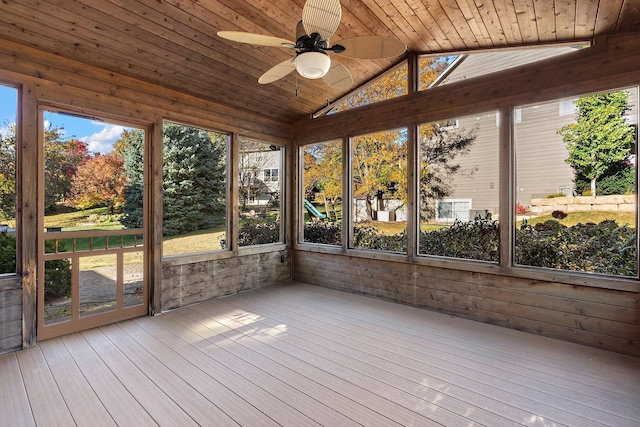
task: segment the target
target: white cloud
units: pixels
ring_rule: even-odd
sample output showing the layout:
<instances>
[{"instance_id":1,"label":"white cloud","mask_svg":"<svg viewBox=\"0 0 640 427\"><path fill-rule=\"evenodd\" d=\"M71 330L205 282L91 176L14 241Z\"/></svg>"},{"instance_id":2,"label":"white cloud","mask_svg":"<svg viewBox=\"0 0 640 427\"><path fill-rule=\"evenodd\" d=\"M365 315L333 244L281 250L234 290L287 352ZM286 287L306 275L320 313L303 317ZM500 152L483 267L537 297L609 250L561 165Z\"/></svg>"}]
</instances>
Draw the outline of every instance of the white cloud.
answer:
<instances>
[{"instance_id":1,"label":"white cloud","mask_svg":"<svg viewBox=\"0 0 640 427\"><path fill-rule=\"evenodd\" d=\"M115 125L104 125L100 131L88 136L85 136L78 139L81 141L87 143L89 152L94 152L106 153L112 151L114 142L120 137L125 129L123 126Z\"/></svg>"}]
</instances>

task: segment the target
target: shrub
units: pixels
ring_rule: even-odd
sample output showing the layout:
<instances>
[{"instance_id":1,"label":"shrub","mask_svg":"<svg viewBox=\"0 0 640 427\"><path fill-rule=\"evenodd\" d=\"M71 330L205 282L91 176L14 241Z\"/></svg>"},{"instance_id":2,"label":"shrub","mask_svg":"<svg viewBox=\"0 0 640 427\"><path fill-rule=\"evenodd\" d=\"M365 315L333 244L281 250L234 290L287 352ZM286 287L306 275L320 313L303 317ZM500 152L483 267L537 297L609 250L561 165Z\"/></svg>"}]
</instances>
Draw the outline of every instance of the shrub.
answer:
<instances>
[{"instance_id":1,"label":"shrub","mask_svg":"<svg viewBox=\"0 0 640 427\"><path fill-rule=\"evenodd\" d=\"M353 243L354 247L395 252L406 252L407 248L407 235L405 230L398 234L390 235L381 234L376 227L369 225L362 226L354 227L354 232Z\"/></svg>"},{"instance_id":2,"label":"shrub","mask_svg":"<svg viewBox=\"0 0 640 427\"><path fill-rule=\"evenodd\" d=\"M552 217L558 219L563 219L567 217L569 215L564 212L559 210L554 210L551 214Z\"/></svg>"},{"instance_id":3,"label":"shrub","mask_svg":"<svg viewBox=\"0 0 640 427\"><path fill-rule=\"evenodd\" d=\"M51 260L45 262L44 276L45 278L45 302L57 298L70 296L71 292L71 262L67 259ZM15 236L4 233L0 233L0 273L16 273L16 240ZM47 240L45 243L45 250L49 253L54 251L54 240ZM64 252L65 246L63 241L59 241L58 246L59 252Z\"/></svg>"},{"instance_id":4,"label":"shrub","mask_svg":"<svg viewBox=\"0 0 640 427\"><path fill-rule=\"evenodd\" d=\"M478 218L473 221L465 222L456 220L451 227L435 231L420 233L420 253L425 254L486 261L499 262L499 229L498 222L489 218Z\"/></svg>"},{"instance_id":5,"label":"shrub","mask_svg":"<svg viewBox=\"0 0 640 427\"><path fill-rule=\"evenodd\" d=\"M618 226L615 221L606 220L599 223L577 224L571 227L566 227L554 220L549 220L544 223L537 224L533 227L525 221L516 232L516 249L515 258L517 264L577 271L591 272L623 276L635 276L637 270L636 255L636 229L626 226Z\"/></svg>"},{"instance_id":6,"label":"shrub","mask_svg":"<svg viewBox=\"0 0 640 427\"><path fill-rule=\"evenodd\" d=\"M45 301L58 298L67 297L71 296L71 263L69 259L62 259L58 260L53 260L45 261L44 276ZM54 251L54 240L45 240L45 252L49 253ZM65 252L65 247L64 241L58 241L58 252Z\"/></svg>"},{"instance_id":7,"label":"shrub","mask_svg":"<svg viewBox=\"0 0 640 427\"><path fill-rule=\"evenodd\" d=\"M239 228L238 242L240 246L248 246L272 243L279 242L280 225L276 222L263 222L256 220L246 220ZM220 239L221 249L227 249L227 239L221 237Z\"/></svg>"},{"instance_id":8,"label":"shrub","mask_svg":"<svg viewBox=\"0 0 640 427\"><path fill-rule=\"evenodd\" d=\"M525 220L516 232L515 264L574 271L589 272L631 277L635 276L638 267L636 261L636 229L626 226L618 226L615 221L607 220L599 224L589 223L566 227L556 220L548 220L533 226ZM456 221L451 227L429 232L425 231L420 233L420 254L495 262L499 262L499 222L486 218L472 221L466 222ZM362 226L354 228L354 246L365 248L398 252L406 252L407 237L405 232L390 236L381 235L374 226Z\"/></svg>"},{"instance_id":9,"label":"shrub","mask_svg":"<svg viewBox=\"0 0 640 427\"><path fill-rule=\"evenodd\" d=\"M519 203L517 203L516 208L516 214L519 215L523 215L526 213L527 209L528 208L523 206Z\"/></svg>"},{"instance_id":10,"label":"shrub","mask_svg":"<svg viewBox=\"0 0 640 427\"><path fill-rule=\"evenodd\" d=\"M596 185L598 195L634 194L635 184L635 169L631 163L626 160L616 163L610 167L604 175L597 180ZM581 175L578 171L574 180L574 184L579 194L591 196L590 187L590 180ZM588 191L590 194L583 194Z\"/></svg>"},{"instance_id":11,"label":"shrub","mask_svg":"<svg viewBox=\"0 0 640 427\"><path fill-rule=\"evenodd\" d=\"M313 221L304 225L304 238L305 242L333 245L341 245L342 241L341 231L342 227L340 222L336 223Z\"/></svg>"},{"instance_id":12,"label":"shrub","mask_svg":"<svg viewBox=\"0 0 640 427\"><path fill-rule=\"evenodd\" d=\"M555 198L566 197L566 195L564 193L560 192L556 193L552 193L547 195L546 198Z\"/></svg>"},{"instance_id":13,"label":"shrub","mask_svg":"<svg viewBox=\"0 0 640 427\"><path fill-rule=\"evenodd\" d=\"M0 235L0 274L9 273L16 273L16 238L12 235L2 232Z\"/></svg>"},{"instance_id":14,"label":"shrub","mask_svg":"<svg viewBox=\"0 0 640 427\"><path fill-rule=\"evenodd\" d=\"M633 194L635 187L635 169L630 167L621 170L610 176L606 176L597 182L597 193L600 195L614 195Z\"/></svg>"}]
</instances>

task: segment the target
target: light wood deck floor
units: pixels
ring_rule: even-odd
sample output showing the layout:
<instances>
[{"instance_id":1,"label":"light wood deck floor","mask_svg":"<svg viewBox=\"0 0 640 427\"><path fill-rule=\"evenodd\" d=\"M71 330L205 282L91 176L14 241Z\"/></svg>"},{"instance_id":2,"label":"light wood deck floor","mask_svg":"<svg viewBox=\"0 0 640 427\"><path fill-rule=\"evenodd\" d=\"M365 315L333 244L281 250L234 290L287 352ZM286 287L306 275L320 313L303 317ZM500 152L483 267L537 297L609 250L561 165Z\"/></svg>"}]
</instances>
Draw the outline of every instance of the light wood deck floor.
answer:
<instances>
[{"instance_id":1,"label":"light wood deck floor","mask_svg":"<svg viewBox=\"0 0 640 427\"><path fill-rule=\"evenodd\" d=\"M36 348L0 356L0 425L5 426L192 426L316 426L429 426L433 425L460 426L482 425L491 427L521 425L550 426L640 426L640 363L639 359L427 311L297 283L290 283L188 307L154 317L141 318L41 342Z\"/></svg>"}]
</instances>

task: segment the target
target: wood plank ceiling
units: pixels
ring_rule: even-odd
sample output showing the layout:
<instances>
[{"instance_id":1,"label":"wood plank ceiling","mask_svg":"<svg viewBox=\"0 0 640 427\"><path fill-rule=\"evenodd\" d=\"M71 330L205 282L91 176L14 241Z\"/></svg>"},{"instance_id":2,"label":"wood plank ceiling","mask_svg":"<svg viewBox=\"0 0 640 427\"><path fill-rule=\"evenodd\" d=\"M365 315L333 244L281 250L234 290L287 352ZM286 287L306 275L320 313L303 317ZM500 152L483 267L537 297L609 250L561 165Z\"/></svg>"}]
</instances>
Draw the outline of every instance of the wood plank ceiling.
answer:
<instances>
[{"instance_id":1,"label":"wood plank ceiling","mask_svg":"<svg viewBox=\"0 0 640 427\"><path fill-rule=\"evenodd\" d=\"M256 80L268 69L292 56L291 50L271 47L260 48L228 41L215 36L218 30L236 30L276 36L291 40L295 39L295 27L301 16L304 0L276 1L256 0L3 0L0 6L0 37L103 68L228 105L242 111L254 112L290 123L323 107L326 103L345 95L330 88L321 81L304 80L295 73L270 85L259 85ZM331 42L354 36L378 35L395 37L407 44L409 52L434 53L486 49L593 39L597 35L638 31L640 27L640 1L630 0L341 0L343 11L341 23ZM391 60L356 60L340 58L354 76L354 89L403 59L399 57Z\"/></svg>"}]
</instances>

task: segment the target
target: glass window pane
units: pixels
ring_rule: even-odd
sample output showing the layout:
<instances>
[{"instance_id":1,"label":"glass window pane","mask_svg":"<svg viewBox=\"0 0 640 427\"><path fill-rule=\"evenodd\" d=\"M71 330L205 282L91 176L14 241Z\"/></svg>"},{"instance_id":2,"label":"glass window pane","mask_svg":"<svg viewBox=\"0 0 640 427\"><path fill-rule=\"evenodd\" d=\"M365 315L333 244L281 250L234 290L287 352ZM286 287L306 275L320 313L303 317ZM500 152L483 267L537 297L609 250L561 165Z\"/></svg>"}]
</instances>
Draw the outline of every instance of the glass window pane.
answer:
<instances>
[{"instance_id":1,"label":"glass window pane","mask_svg":"<svg viewBox=\"0 0 640 427\"><path fill-rule=\"evenodd\" d=\"M56 260L48 260L44 262L44 324L48 325L61 322L70 321L72 308L71 300L72 282L72 260L67 258Z\"/></svg>"},{"instance_id":2,"label":"glass window pane","mask_svg":"<svg viewBox=\"0 0 640 427\"><path fill-rule=\"evenodd\" d=\"M17 205L16 180L16 134L17 112L17 89L0 85L0 217L0 274L16 272L16 209Z\"/></svg>"},{"instance_id":3,"label":"glass window pane","mask_svg":"<svg viewBox=\"0 0 640 427\"><path fill-rule=\"evenodd\" d=\"M84 317L88 316L116 310L117 272L117 258L115 254L109 255L88 256L80 258L79 285L79 305L80 317Z\"/></svg>"},{"instance_id":4,"label":"glass window pane","mask_svg":"<svg viewBox=\"0 0 640 427\"><path fill-rule=\"evenodd\" d=\"M435 56L427 55L419 57L419 90L423 90L483 76L494 72L520 66L553 57L570 53L589 46L583 45L566 46L487 52L481 52L462 55L444 56Z\"/></svg>"},{"instance_id":5,"label":"glass window pane","mask_svg":"<svg viewBox=\"0 0 640 427\"><path fill-rule=\"evenodd\" d=\"M498 184L499 174L498 168L499 130L496 112L482 114L419 125L419 168L420 172L419 193L420 215L419 254L452 257L497 262L499 254L498 247L499 242L497 216L499 201Z\"/></svg>"},{"instance_id":6,"label":"glass window pane","mask_svg":"<svg viewBox=\"0 0 640 427\"><path fill-rule=\"evenodd\" d=\"M317 117L325 114L329 115L385 100L394 98L408 94L408 69L406 61L396 66L396 67L351 93L348 97L315 115Z\"/></svg>"},{"instance_id":7,"label":"glass window pane","mask_svg":"<svg viewBox=\"0 0 640 427\"><path fill-rule=\"evenodd\" d=\"M515 124L517 203L515 262L522 265L632 277L637 276L636 243L636 154L638 111L638 88L631 88L579 97L572 100L558 100L548 103L521 107L521 122Z\"/></svg>"},{"instance_id":8,"label":"glass window pane","mask_svg":"<svg viewBox=\"0 0 640 427\"><path fill-rule=\"evenodd\" d=\"M227 136L222 134L199 128L168 122L164 122L163 130L163 256L219 250L223 248L222 243L226 230L227 166Z\"/></svg>"},{"instance_id":9,"label":"glass window pane","mask_svg":"<svg viewBox=\"0 0 640 427\"><path fill-rule=\"evenodd\" d=\"M123 303L125 308L140 305L144 303L143 295L144 289L144 283L143 279L144 273L144 265L143 252L123 253L123 262L124 266L123 271L124 301Z\"/></svg>"},{"instance_id":10,"label":"glass window pane","mask_svg":"<svg viewBox=\"0 0 640 427\"><path fill-rule=\"evenodd\" d=\"M44 111L44 226L47 232L65 231L116 230L127 228L142 228L143 182L144 131L108 123L95 118L74 116L56 112ZM66 250L72 250L72 243L67 241Z\"/></svg>"},{"instance_id":11,"label":"glass window pane","mask_svg":"<svg viewBox=\"0 0 640 427\"><path fill-rule=\"evenodd\" d=\"M371 249L406 253L407 247L406 222L407 218L407 128L402 128L354 137L352 141L352 168L353 224L354 230L352 246L356 248Z\"/></svg>"},{"instance_id":12,"label":"glass window pane","mask_svg":"<svg viewBox=\"0 0 640 427\"><path fill-rule=\"evenodd\" d=\"M238 166L239 204L240 220L238 242L239 246L247 246L281 242L281 213L280 196L282 192L282 183L278 178L283 167L284 147L248 139L240 139Z\"/></svg>"},{"instance_id":13,"label":"glass window pane","mask_svg":"<svg viewBox=\"0 0 640 427\"><path fill-rule=\"evenodd\" d=\"M336 140L328 142L315 144L303 148L303 174L302 181L304 196L302 205L304 222L304 234L303 238L304 242L338 245L342 244L341 230L342 226L342 172L343 168L342 155L342 140Z\"/></svg>"}]
</instances>

